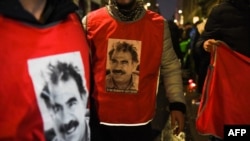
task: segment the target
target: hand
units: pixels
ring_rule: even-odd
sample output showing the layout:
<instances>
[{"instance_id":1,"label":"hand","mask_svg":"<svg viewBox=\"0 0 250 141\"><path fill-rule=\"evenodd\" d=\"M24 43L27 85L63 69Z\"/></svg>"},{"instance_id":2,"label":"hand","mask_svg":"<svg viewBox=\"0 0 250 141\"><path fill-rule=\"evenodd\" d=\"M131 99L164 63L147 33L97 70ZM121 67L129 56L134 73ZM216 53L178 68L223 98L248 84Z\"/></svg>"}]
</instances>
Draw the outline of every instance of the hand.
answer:
<instances>
[{"instance_id":1,"label":"hand","mask_svg":"<svg viewBox=\"0 0 250 141\"><path fill-rule=\"evenodd\" d=\"M217 47L220 43L220 42L213 39L209 39L205 41L203 45L204 50L208 52L212 52L210 51L214 48L212 47Z\"/></svg>"},{"instance_id":2,"label":"hand","mask_svg":"<svg viewBox=\"0 0 250 141\"><path fill-rule=\"evenodd\" d=\"M184 120L184 114L180 111L174 110L176 111L171 111L171 126L174 131L173 133L176 135L177 135L181 132L182 132L184 128L184 123L185 125ZM175 130L174 128L176 127L176 123L177 124L177 128Z\"/></svg>"}]
</instances>

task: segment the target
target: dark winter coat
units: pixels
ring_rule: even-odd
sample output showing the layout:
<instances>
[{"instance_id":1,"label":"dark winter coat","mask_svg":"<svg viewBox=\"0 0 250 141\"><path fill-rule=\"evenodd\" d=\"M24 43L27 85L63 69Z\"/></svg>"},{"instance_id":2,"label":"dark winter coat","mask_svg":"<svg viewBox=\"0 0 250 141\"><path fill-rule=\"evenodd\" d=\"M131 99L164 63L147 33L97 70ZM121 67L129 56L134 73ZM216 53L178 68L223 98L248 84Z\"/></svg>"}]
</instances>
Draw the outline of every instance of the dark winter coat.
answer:
<instances>
[{"instance_id":1,"label":"dark winter coat","mask_svg":"<svg viewBox=\"0 0 250 141\"><path fill-rule=\"evenodd\" d=\"M240 53L250 57L250 23L250 13L249 2L245 1L247 3L243 4L239 4L244 1L242 0L235 1L233 0L228 0L214 7L209 16L206 24L204 32L200 38L196 45L197 48L199 48L200 52L206 54L202 47L204 42L208 39L211 39L220 40L226 43L234 50Z\"/></svg>"}]
</instances>

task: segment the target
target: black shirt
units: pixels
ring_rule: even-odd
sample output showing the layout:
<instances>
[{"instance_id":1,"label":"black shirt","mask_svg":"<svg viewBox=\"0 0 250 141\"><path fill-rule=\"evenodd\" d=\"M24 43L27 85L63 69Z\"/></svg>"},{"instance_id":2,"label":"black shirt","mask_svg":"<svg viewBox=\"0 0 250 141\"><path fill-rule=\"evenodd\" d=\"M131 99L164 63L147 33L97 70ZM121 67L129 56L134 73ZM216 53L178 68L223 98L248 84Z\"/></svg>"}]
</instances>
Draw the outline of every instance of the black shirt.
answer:
<instances>
[{"instance_id":1,"label":"black shirt","mask_svg":"<svg viewBox=\"0 0 250 141\"><path fill-rule=\"evenodd\" d=\"M33 15L24 9L19 1L20 0L0 0L0 14L5 16L11 18L25 22L33 24L42 25L48 24L54 22L59 21L65 18L69 13L74 12L76 11L78 7L71 1L73 0L47 0L47 2L44 10L42 14L42 22L37 20Z\"/></svg>"}]
</instances>

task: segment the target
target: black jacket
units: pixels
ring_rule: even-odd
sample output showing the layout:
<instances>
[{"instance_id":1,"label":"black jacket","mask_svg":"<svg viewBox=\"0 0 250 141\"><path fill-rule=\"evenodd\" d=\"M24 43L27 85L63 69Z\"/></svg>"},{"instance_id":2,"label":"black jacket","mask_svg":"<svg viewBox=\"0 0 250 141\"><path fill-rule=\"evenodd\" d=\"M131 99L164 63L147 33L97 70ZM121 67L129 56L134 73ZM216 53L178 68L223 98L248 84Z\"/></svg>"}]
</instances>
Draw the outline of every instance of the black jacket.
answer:
<instances>
[{"instance_id":1,"label":"black jacket","mask_svg":"<svg viewBox=\"0 0 250 141\"><path fill-rule=\"evenodd\" d=\"M237 3L234 4L231 2L235 0L228 0L214 7L211 12L206 23L204 31L196 45L196 46L199 50L201 54L206 54L202 47L205 40L210 39L220 40L225 42L226 43L234 50L249 57L250 57L250 14L249 1L247 6L247 4L241 4ZM239 0L236 2L243 2L243 0Z\"/></svg>"},{"instance_id":2,"label":"black jacket","mask_svg":"<svg viewBox=\"0 0 250 141\"><path fill-rule=\"evenodd\" d=\"M38 22L33 15L28 12L24 9L19 1L20 0L0 0L0 15L4 15L4 16L18 20L32 24L39 25L43 25L58 21L59 21L65 18L69 13L74 12L77 10L77 6L71 1L73 0L47 0L47 2L44 10L42 16L42 22Z\"/></svg>"}]
</instances>

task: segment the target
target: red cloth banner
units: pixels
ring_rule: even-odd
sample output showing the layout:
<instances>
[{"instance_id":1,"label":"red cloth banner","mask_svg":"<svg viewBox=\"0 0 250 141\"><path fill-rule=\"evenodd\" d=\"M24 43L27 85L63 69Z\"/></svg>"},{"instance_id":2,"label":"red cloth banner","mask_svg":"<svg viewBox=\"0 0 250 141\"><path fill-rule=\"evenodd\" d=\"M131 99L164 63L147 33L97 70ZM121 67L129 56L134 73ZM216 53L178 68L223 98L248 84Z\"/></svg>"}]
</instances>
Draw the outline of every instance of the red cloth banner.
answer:
<instances>
[{"instance_id":1,"label":"red cloth banner","mask_svg":"<svg viewBox=\"0 0 250 141\"><path fill-rule=\"evenodd\" d=\"M196 121L196 127L199 133L204 134L211 135L224 139L224 125L250 125L250 74L249 76L250 68L250 58L236 52L229 48L225 43L221 43L219 47L215 48L211 55L211 59L210 64L203 89L202 97L201 102L199 106L198 113Z\"/></svg>"}]
</instances>

